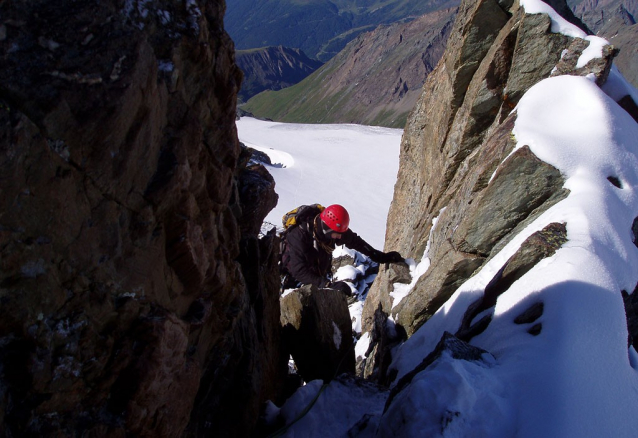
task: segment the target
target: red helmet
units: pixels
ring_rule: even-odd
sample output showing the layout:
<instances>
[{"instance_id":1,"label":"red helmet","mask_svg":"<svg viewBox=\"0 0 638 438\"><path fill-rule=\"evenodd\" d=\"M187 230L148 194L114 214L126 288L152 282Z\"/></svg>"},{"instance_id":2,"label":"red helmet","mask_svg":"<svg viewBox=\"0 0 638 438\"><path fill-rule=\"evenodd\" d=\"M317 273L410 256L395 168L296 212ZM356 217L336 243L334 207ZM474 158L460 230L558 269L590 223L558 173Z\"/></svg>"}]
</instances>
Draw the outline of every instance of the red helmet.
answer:
<instances>
[{"instance_id":1,"label":"red helmet","mask_svg":"<svg viewBox=\"0 0 638 438\"><path fill-rule=\"evenodd\" d=\"M347 211L343 206L336 204L328 206L324 209L320 216L321 219L329 228L338 233L343 233L348 230L349 222L349 215Z\"/></svg>"}]
</instances>

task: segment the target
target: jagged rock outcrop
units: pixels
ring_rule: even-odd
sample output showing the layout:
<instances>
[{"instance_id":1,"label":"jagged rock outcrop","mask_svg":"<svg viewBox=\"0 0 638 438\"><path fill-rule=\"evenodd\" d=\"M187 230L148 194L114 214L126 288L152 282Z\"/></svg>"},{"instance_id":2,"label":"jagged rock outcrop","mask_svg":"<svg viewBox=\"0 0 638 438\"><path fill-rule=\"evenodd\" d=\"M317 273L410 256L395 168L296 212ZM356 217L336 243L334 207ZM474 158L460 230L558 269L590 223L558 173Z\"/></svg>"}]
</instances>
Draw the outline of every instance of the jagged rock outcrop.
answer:
<instances>
[{"instance_id":1,"label":"jagged rock outcrop","mask_svg":"<svg viewBox=\"0 0 638 438\"><path fill-rule=\"evenodd\" d=\"M2 61L0 82L0 435L7 436L246 436L251 432L263 401L276 397L280 376L287 368L279 346L277 239L272 235L257 239L258 226L275 203L274 182L261 167L246 167L235 131L235 102L242 74L235 65L233 43L223 29L224 2L160 0L145 1L43 0L28 2L10 0L0 3L0 42Z\"/></svg>"},{"instance_id":2,"label":"jagged rock outcrop","mask_svg":"<svg viewBox=\"0 0 638 438\"><path fill-rule=\"evenodd\" d=\"M557 74L594 75L599 86L605 82L616 50L610 46L604 47L602 56L577 69L576 60L587 45L586 41L551 32L551 20L546 14L528 14L515 2L463 1L444 57L426 82L422 96L409 118L402 141L400 169L389 214L385 247L419 260L427 256L431 262L429 269L419 278L410 294L397 304L389 294L393 288L391 273L382 268L365 304L363 319L364 330L372 331L379 309L390 315L410 336L451 296L451 294L519 231L546 210L567 195L560 172L534 156L526 146L511 154L515 143L512 133L516 115L512 110L526 90L544 78ZM544 257L545 251L522 251L512 266L513 272L522 272ZM479 308L489 307L497 291L486 292L486 300ZM507 280L495 279L494 288L506 287ZM556 10L565 10L565 2L552 2Z\"/></svg>"},{"instance_id":3,"label":"jagged rock outcrop","mask_svg":"<svg viewBox=\"0 0 638 438\"><path fill-rule=\"evenodd\" d=\"M633 345L635 349L638 346L638 294L636 293L638 290L638 285L630 295L627 291L622 291L623 300L627 317L628 335L628 346Z\"/></svg>"},{"instance_id":4,"label":"jagged rock outcrop","mask_svg":"<svg viewBox=\"0 0 638 438\"><path fill-rule=\"evenodd\" d=\"M266 47L257 49L236 51L236 63L245 75L242 84L238 97L239 102L245 102L253 96L265 90L278 90L295 84L299 82L323 65L321 61L310 59L302 50L279 46L277 47Z\"/></svg>"},{"instance_id":5,"label":"jagged rock outcrop","mask_svg":"<svg viewBox=\"0 0 638 438\"><path fill-rule=\"evenodd\" d=\"M281 324L283 328L283 339L294 360L300 375L306 382L317 379L321 379L327 382L344 373L355 374L355 362L351 322L345 295L341 291L330 289L318 289L312 285L307 285L288 294L281 298Z\"/></svg>"},{"instance_id":6,"label":"jagged rock outcrop","mask_svg":"<svg viewBox=\"0 0 638 438\"><path fill-rule=\"evenodd\" d=\"M564 224L553 223L533 234L521 244L519 249L503 266L485 288L483 296L468 307L456 336L464 341L469 342L471 338L479 334L485 330L491 321L492 315L486 314L475 322L475 318L479 316L482 312L495 306L498 297L507 290L513 283L524 275L540 261L545 258L553 255L567 240L567 231ZM518 324L530 324L534 322L542 315L543 303L538 302L525 312L517 317L514 322ZM542 329L542 325L536 324L529 329L531 334L538 335Z\"/></svg>"}]
</instances>

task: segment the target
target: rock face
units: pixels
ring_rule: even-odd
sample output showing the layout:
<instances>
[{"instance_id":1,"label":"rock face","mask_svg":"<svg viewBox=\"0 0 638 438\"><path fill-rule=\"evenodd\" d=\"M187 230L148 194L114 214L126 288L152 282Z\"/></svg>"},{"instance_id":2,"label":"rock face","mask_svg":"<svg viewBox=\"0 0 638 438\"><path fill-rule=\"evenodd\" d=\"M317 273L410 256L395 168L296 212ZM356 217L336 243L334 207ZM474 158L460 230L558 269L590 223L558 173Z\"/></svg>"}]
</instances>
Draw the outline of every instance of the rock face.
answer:
<instances>
[{"instance_id":1,"label":"rock face","mask_svg":"<svg viewBox=\"0 0 638 438\"><path fill-rule=\"evenodd\" d=\"M351 321L345 296L339 291L331 289L318 289L311 285L307 285L281 298L281 324L283 328L284 341L294 359L300 375L307 382L317 379L321 379L327 382L344 373L355 374L355 360L353 344Z\"/></svg>"},{"instance_id":2,"label":"rock face","mask_svg":"<svg viewBox=\"0 0 638 438\"><path fill-rule=\"evenodd\" d=\"M360 35L316 72L297 85L277 92L263 94L252 99L244 108L258 116L289 122L318 123L355 123L403 128L408 114L419 98L425 78L433 70L443 53L454 19L456 7L423 15L409 22L380 26L373 31Z\"/></svg>"},{"instance_id":3,"label":"rock face","mask_svg":"<svg viewBox=\"0 0 638 438\"><path fill-rule=\"evenodd\" d=\"M246 436L253 429L262 401L275 398L280 374L286 372L286 358L280 355L277 256L276 237L256 238L260 223L276 202L273 179L260 167L246 167L247 158L241 151L234 126L236 95L242 75L235 64L233 43L223 29L224 2L161 0L144 1L44 0L24 2L10 0L0 3L2 62L0 90L0 435L9 436Z\"/></svg>"},{"instance_id":4,"label":"rock face","mask_svg":"<svg viewBox=\"0 0 638 438\"><path fill-rule=\"evenodd\" d=\"M245 102L253 96L265 90L278 90L295 84L299 82L323 65L321 61L311 59L299 49L295 49L279 46L277 47L267 47L258 49L237 51L236 60L238 66L244 74L244 78L239 95L240 102Z\"/></svg>"},{"instance_id":5,"label":"rock face","mask_svg":"<svg viewBox=\"0 0 638 438\"><path fill-rule=\"evenodd\" d=\"M544 78L557 74L594 75L599 85L605 83L615 51L610 45L603 49L603 57L592 60L584 67L576 69L576 61L587 45L586 41L551 32L550 18L544 14L527 14L517 3L484 0L462 2L444 57L426 81L422 96L409 118L402 141L400 168L388 220L385 248L419 260L427 256L431 262L430 268L418 280L411 293L397 304L389 294L393 289L393 272L382 269L366 300L363 315L363 330L373 331L379 310L390 315L410 336L450 297L452 293L520 230L547 209L566 196L560 171L534 157L528 147L521 147L511 154L515 143L512 133L516 115L511 112L525 91ZM547 247L557 249L546 241L561 243L560 231L551 229L524 248L511 263L511 273L494 279L493 290L488 291L457 335L469 339L479 326L471 327L469 323L482 309L489 308L500 290L506 290L510 281L549 254ZM565 10L565 3L552 2L556 10Z\"/></svg>"}]
</instances>

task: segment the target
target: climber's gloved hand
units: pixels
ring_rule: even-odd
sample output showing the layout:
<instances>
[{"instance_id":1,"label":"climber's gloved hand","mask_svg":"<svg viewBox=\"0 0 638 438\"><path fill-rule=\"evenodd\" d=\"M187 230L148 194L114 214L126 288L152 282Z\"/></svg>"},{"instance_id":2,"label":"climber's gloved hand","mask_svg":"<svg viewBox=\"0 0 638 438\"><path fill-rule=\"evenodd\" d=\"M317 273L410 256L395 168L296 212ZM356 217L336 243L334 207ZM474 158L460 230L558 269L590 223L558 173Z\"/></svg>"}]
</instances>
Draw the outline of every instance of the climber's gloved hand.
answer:
<instances>
[{"instance_id":1,"label":"climber's gloved hand","mask_svg":"<svg viewBox=\"0 0 638 438\"><path fill-rule=\"evenodd\" d=\"M398 252L396 251L393 251L386 253L387 260L386 263L401 263L405 262L405 258L401 256L402 255Z\"/></svg>"},{"instance_id":2,"label":"climber's gloved hand","mask_svg":"<svg viewBox=\"0 0 638 438\"><path fill-rule=\"evenodd\" d=\"M329 288L337 290L341 292L345 295L347 296L351 296L352 294L352 290L348 284L342 281L337 281L329 284L328 287Z\"/></svg>"},{"instance_id":3,"label":"climber's gloved hand","mask_svg":"<svg viewBox=\"0 0 638 438\"><path fill-rule=\"evenodd\" d=\"M401 256L399 252L395 251L393 251L386 253L380 252L377 256L375 261L378 263L396 263L405 262L405 259Z\"/></svg>"}]
</instances>

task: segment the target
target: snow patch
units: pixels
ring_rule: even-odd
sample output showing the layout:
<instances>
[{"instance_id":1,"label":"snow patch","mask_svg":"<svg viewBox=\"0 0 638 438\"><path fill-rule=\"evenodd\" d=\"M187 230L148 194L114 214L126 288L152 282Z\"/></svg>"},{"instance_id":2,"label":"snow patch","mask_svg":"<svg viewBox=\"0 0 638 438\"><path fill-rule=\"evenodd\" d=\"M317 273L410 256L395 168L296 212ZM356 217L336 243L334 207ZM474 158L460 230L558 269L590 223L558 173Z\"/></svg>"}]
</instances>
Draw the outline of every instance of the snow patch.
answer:
<instances>
[{"instance_id":1,"label":"snow patch","mask_svg":"<svg viewBox=\"0 0 638 438\"><path fill-rule=\"evenodd\" d=\"M584 38L589 42L588 47L583 51L577 62L576 67L578 69L583 67L587 65L590 61L594 59L603 57L603 49L606 45L610 45L608 41L602 38L595 36L588 36Z\"/></svg>"},{"instance_id":2,"label":"snow patch","mask_svg":"<svg viewBox=\"0 0 638 438\"><path fill-rule=\"evenodd\" d=\"M558 33L575 38L580 38L585 39L587 35L584 31L566 20L557 13L552 7L540 0L520 0L520 5L524 8L526 13L531 14L547 14L551 20L551 31L554 33Z\"/></svg>"},{"instance_id":3,"label":"snow patch","mask_svg":"<svg viewBox=\"0 0 638 438\"><path fill-rule=\"evenodd\" d=\"M369 348L370 342L371 341L369 332L365 332L361 337L357 343L355 349L355 357L358 361L359 357L363 359L367 358L367 352Z\"/></svg>"},{"instance_id":4,"label":"snow patch","mask_svg":"<svg viewBox=\"0 0 638 438\"><path fill-rule=\"evenodd\" d=\"M349 211L352 229L375 248L383 249L387 216L392 199L398 170L400 143L403 130L347 124L318 125L306 124L291 124L263 121L247 117L242 117L236 122L239 140L246 145L268 154L273 163L281 163L281 167L268 167L269 171L275 180L279 201L277 205L264 220L276 224L281 223L281 217L287 212L300 205L318 203L324 205L341 204Z\"/></svg>"},{"instance_id":5,"label":"snow patch","mask_svg":"<svg viewBox=\"0 0 638 438\"><path fill-rule=\"evenodd\" d=\"M159 71L167 73L173 72L174 68L175 68L174 64L170 61L166 60L159 60L158 63L158 67Z\"/></svg>"},{"instance_id":6,"label":"snow patch","mask_svg":"<svg viewBox=\"0 0 638 438\"><path fill-rule=\"evenodd\" d=\"M341 280L355 280L358 276L363 274L362 270L355 267L351 265L347 265L339 268L335 274L334 278L336 281Z\"/></svg>"},{"instance_id":7,"label":"snow patch","mask_svg":"<svg viewBox=\"0 0 638 438\"><path fill-rule=\"evenodd\" d=\"M445 211L446 206L439 211L439 215L432 220L432 225L423 255L420 262L417 265L414 259L406 259L412 279L409 284L397 283L393 283L393 291L389 294L393 298L392 309L393 309L411 292L422 275L428 270L430 265L429 252L431 239L440 215Z\"/></svg>"},{"instance_id":8,"label":"snow patch","mask_svg":"<svg viewBox=\"0 0 638 438\"><path fill-rule=\"evenodd\" d=\"M361 421L366 421L365 433L374 431L382 413L388 392L370 384L337 378L322 389L323 382L319 380L312 381L295 393L281 408L280 413L286 424L290 425L293 421L298 420L293 427L287 430L284 436L291 437L317 438L336 437L348 437L350 431ZM312 407L303 417L301 413L313 403ZM372 436L360 434L356 436Z\"/></svg>"},{"instance_id":9,"label":"snow patch","mask_svg":"<svg viewBox=\"0 0 638 438\"><path fill-rule=\"evenodd\" d=\"M638 105L638 91L624 78L615 65L612 65L610 73L606 82L602 88L604 92L616 102L626 96L630 96Z\"/></svg>"},{"instance_id":10,"label":"snow patch","mask_svg":"<svg viewBox=\"0 0 638 438\"><path fill-rule=\"evenodd\" d=\"M465 437L469 436L486 437L506 437L517 436L516 419L516 412L505 396L506 388L488 364L454 359L448 351L444 351L439 359L423 371L417 374L409 385L395 397L381 420L377 436L409 437L426 436Z\"/></svg>"},{"instance_id":11,"label":"snow patch","mask_svg":"<svg viewBox=\"0 0 638 438\"><path fill-rule=\"evenodd\" d=\"M354 333L360 334L362 330L362 315L364 304L364 300L360 300L355 302L348 307L352 323L352 329Z\"/></svg>"},{"instance_id":12,"label":"snow patch","mask_svg":"<svg viewBox=\"0 0 638 438\"><path fill-rule=\"evenodd\" d=\"M200 30L199 24L199 20L202 15L202 13L196 1L197 0L185 0L185 6L188 13L188 23L191 28L198 34Z\"/></svg>"},{"instance_id":13,"label":"snow patch","mask_svg":"<svg viewBox=\"0 0 638 438\"><path fill-rule=\"evenodd\" d=\"M286 152L280 151L272 148L268 148L262 147L252 143L246 142L242 142L247 146L254 149L262 152L266 154L270 158L271 164L263 164L268 167L285 168L289 168L294 166L294 159L292 155ZM291 209L295 207L291 207Z\"/></svg>"}]
</instances>

